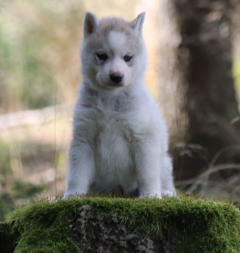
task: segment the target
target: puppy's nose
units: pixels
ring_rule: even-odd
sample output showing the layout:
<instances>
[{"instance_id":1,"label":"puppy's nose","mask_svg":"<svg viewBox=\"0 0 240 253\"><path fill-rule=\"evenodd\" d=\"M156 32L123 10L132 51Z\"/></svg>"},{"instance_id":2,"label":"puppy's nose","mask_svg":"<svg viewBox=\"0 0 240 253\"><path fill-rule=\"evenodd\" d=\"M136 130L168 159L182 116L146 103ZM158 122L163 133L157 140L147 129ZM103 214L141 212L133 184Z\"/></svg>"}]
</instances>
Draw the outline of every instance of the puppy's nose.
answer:
<instances>
[{"instance_id":1,"label":"puppy's nose","mask_svg":"<svg viewBox=\"0 0 240 253\"><path fill-rule=\"evenodd\" d=\"M112 81L117 84L118 84L122 81L123 77L123 75L119 72L114 72L110 74L110 77L111 81Z\"/></svg>"}]
</instances>

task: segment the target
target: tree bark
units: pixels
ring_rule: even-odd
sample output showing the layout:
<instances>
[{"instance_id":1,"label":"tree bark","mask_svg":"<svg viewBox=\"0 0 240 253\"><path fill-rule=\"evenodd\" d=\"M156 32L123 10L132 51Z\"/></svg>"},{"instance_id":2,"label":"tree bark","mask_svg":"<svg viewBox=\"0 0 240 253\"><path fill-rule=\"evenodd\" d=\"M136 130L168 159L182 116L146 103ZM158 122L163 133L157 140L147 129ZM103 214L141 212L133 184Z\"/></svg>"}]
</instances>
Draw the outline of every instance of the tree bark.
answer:
<instances>
[{"instance_id":1,"label":"tree bark","mask_svg":"<svg viewBox=\"0 0 240 253\"><path fill-rule=\"evenodd\" d=\"M176 66L183 71L184 77L180 84L185 92L185 96L182 110L186 113L188 121L186 132L186 145L182 148L186 152L180 152L182 155L176 161L182 165L180 169L177 164L176 176L179 180L186 179L195 177L210 166L211 162L222 163L229 163L240 162L239 157L234 149L240 144L238 103L237 102L232 74L232 24L231 20L232 8L230 1L216 0L209 1L205 0L173 0L175 13L181 39L177 52L177 61Z\"/></svg>"}]
</instances>

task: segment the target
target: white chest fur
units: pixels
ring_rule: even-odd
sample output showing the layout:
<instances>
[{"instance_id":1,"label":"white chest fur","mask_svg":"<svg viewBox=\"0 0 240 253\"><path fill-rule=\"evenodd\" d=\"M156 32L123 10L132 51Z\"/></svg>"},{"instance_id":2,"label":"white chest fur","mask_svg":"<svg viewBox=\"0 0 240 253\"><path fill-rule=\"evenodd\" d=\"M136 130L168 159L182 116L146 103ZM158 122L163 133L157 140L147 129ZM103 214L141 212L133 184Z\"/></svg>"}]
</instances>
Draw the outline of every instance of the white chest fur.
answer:
<instances>
[{"instance_id":1,"label":"white chest fur","mask_svg":"<svg viewBox=\"0 0 240 253\"><path fill-rule=\"evenodd\" d=\"M119 113L109 112L99 113L99 117L96 118L97 131L95 134L95 146L94 148L96 173L93 182L94 190L98 192L119 192L119 188L128 193L132 191L137 187L135 166L134 165L134 158L132 152L131 153L133 138L134 138L131 134L131 130L127 120L124 116Z\"/></svg>"}]
</instances>

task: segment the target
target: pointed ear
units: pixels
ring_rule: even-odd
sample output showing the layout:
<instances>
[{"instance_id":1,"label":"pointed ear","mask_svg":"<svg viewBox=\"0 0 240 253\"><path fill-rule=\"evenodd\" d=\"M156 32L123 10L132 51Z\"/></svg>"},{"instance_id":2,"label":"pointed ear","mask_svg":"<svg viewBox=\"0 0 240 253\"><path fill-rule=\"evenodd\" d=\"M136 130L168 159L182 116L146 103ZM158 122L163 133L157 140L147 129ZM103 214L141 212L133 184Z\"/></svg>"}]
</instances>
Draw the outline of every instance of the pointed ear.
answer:
<instances>
[{"instance_id":1,"label":"pointed ear","mask_svg":"<svg viewBox=\"0 0 240 253\"><path fill-rule=\"evenodd\" d=\"M95 15L91 13L87 12L85 16L84 23L84 37L86 37L91 34L95 32L97 28L98 22L98 21Z\"/></svg>"},{"instance_id":2,"label":"pointed ear","mask_svg":"<svg viewBox=\"0 0 240 253\"><path fill-rule=\"evenodd\" d=\"M142 13L138 15L136 19L133 20L130 24L133 29L134 29L137 34L141 34L142 30L142 27L144 22L145 16L145 12L142 12Z\"/></svg>"}]
</instances>

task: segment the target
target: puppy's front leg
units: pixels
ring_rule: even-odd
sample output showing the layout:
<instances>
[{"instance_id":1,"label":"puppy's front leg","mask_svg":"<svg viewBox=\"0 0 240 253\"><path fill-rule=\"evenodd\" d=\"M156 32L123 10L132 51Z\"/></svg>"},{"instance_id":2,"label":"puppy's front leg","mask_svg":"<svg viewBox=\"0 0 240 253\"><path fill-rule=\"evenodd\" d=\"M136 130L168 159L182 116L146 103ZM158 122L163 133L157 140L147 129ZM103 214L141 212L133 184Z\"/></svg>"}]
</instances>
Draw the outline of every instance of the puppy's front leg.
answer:
<instances>
[{"instance_id":1,"label":"puppy's front leg","mask_svg":"<svg viewBox=\"0 0 240 253\"><path fill-rule=\"evenodd\" d=\"M64 195L64 199L71 195L76 194L82 195L88 193L90 184L92 183L93 178L95 171L95 167L93 151L90 146L88 142L83 140L73 139L72 143L71 144L69 155L69 168L67 180L67 187Z\"/></svg>"},{"instance_id":2,"label":"puppy's front leg","mask_svg":"<svg viewBox=\"0 0 240 253\"><path fill-rule=\"evenodd\" d=\"M150 143L149 144L147 139L144 143L144 141L138 143L135 147L135 160L137 176L139 195L140 198L145 197L154 197L161 198L161 191L160 168L160 159L159 148Z\"/></svg>"}]
</instances>

